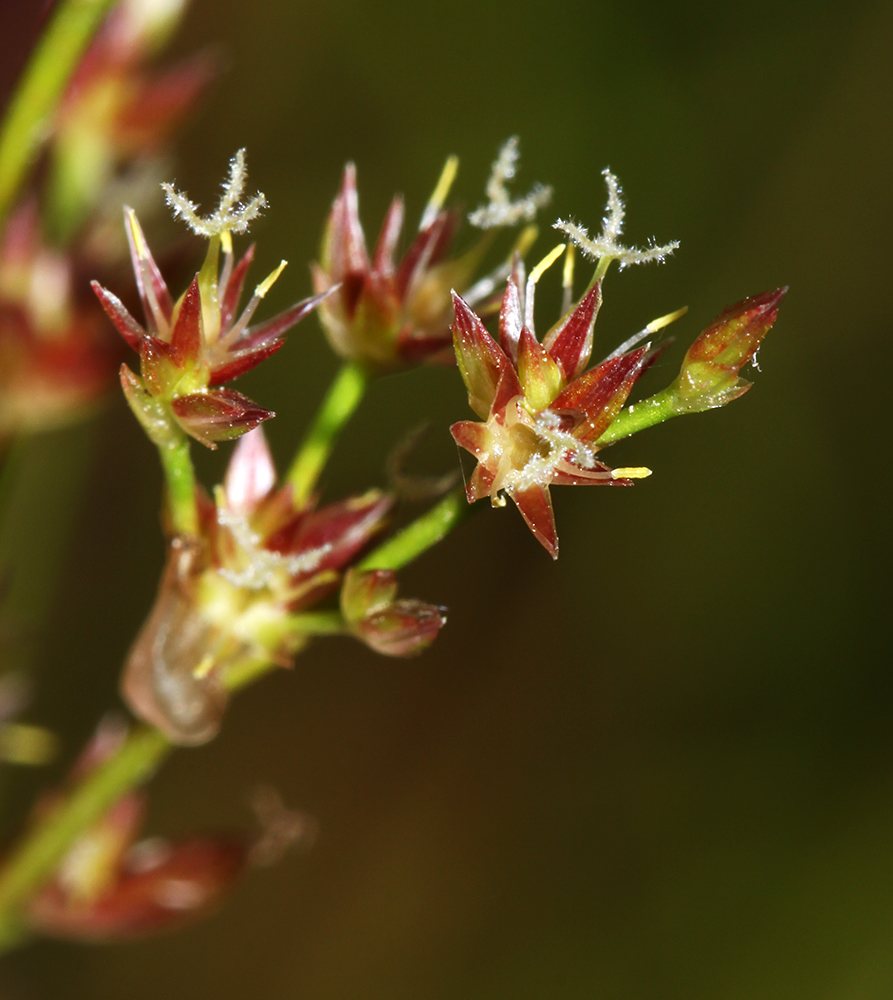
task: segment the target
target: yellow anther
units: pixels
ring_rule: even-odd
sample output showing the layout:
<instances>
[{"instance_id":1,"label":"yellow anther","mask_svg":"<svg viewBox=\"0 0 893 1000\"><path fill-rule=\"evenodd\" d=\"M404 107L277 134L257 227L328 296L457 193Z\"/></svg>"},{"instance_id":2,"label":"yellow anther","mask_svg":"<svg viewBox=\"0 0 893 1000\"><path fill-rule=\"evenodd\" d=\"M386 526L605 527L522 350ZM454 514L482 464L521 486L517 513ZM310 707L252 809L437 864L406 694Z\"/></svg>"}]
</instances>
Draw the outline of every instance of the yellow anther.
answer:
<instances>
[{"instance_id":1,"label":"yellow anther","mask_svg":"<svg viewBox=\"0 0 893 1000\"><path fill-rule=\"evenodd\" d=\"M557 246L548 254L534 267L530 273L528 281L530 283L536 284L544 272L555 262L565 249L566 245L562 243Z\"/></svg>"},{"instance_id":2,"label":"yellow anther","mask_svg":"<svg viewBox=\"0 0 893 1000\"><path fill-rule=\"evenodd\" d=\"M687 313L688 306L679 309L674 312L658 318L647 324L645 331L649 333L654 333L676 321Z\"/></svg>"},{"instance_id":3,"label":"yellow anther","mask_svg":"<svg viewBox=\"0 0 893 1000\"><path fill-rule=\"evenodd\" d=\"M6 762L24 765L42 765L53 759L57 750L57 740L49 730L38 726L16 723L8 723L0 728L0 759Z\"/></svg>"},{"instance_id":4,"label":"yellow anther","mask_svg":"<svg viewBox=\"0 0 893 1000\"><path fill-rule=\"evenodd\" d=\"M612 472L612 478L617 479L643 479L649 477L653 471L645 467L626 467L624 468L615 468Z\"/></svg>"},{"instance_id":5,"label":"yellow anther","mask_svg":"<svg viewBox=\"0 0 893 1000\"><path fill-rule=\"evenodd\" d=\"M282 260L277 268L255 288L255 295L259 298L263 298L271 288L287 265L287 261Z\"/></svg>"},{"instance_id":6,"label":"yellow anther","mask_svg":"<svg viewBox=\"0 0 893 1000\"><path fill-rule=\"evenodd\" d=\"M460 159L456 155L452 155L447 158L440 177L430 198L423 215L423 228L430 224L443 205L448 195L457 174Z\"/></svg>"},{"instance_id":7,"label":"yellow anther","mask_svg":"<svg viewBox=\"0 0 893 1000\"><path fill-rule=\"evenodd\" d=\"M200 680L205 678L209 675L215 664L214 657L209 654L206 655L192 671L194 677Z\"/></svg>"},{"instance_id":8,"label":"yellow anther","mask_svg":"<svg viewBox=\"0 0 893 1000\"><path fill-rule=\"evenodd\" d=\"M510 260L516 252L523 258L530 249L538 237L539 231L537 225L532 225L525 226L518 236L509 256Z\"/></svg>"},{"instance_id":9,"label":"yellow anther","mask_svg":"<svg viewBox=\"0 0 893 1000\"><path fill-rule=\"evenodd\" d=\"M568 289L572 288L573 282L575 259L575 246L572 244L568 244L563 269L562 284L563 288Z\"/></svg>"},{"instance_id":10,"label":"yellow anther","mask_svg":"<svg viewBox=\"0 0 893 1000\"><path fill-rule=\"evenodd\" d=\"M128 222L139 259L148 257L149 253L146 245L143 240L142 233L134 210L128 207L127 212Z\"/></svg>"},{"instance_id":11,"label":"yellow anther","mask_svg":"<svg viewBox=\"0 0 893 1000\"><path fill-rule=\"evenodd\" d=\"M220 237L222 248L225 254L233 254L233 248L231 232L228 230L224 230L220 233Z\"/></svg>"}]
</instances>

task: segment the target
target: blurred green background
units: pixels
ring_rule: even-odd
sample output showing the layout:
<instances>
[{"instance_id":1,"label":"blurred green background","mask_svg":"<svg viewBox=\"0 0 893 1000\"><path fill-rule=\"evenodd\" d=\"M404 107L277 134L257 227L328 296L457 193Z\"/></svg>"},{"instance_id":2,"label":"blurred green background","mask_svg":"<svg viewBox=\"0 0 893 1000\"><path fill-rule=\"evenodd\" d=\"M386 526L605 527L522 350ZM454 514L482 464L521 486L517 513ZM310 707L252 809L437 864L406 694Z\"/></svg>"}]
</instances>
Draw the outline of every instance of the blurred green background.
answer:
<instances>
[{"instance_id":1,"label":"blurred green background","mask_svg":"<svg viewBox=\"0 0 893 1000\"><path fill-rule=\"evenodd\" d=\"M617 446L611 464L649 465L656 474L632 490L555 490L562 557L554 566L512 510L484 510L403 575L403 592L450 606L449 626L422 660L391 662L342 639L317 644L297 664L237 699L219 739L205 749L177 754L153 784L150 830L167 833L249 823L246 800L257 783L272 783L321 824L315 849L251 876L220 915L178 935L110 949L39 943L7 959L0 983L3 998L352 1000L774 998L868 999L893 997L893 692L887 648L889 463L885 458L893 217L893 3L709 4L659 2L524 4L196 0L176 48L218 45L228 68L182 143L176 182L208 205L230 154L247 145L252 177L273 206L257 230L260 274L286 256L292 265L270 298L270 312L309 292L308 270L345 159L357 161L362 215L371 236L396 189L419 214L448 152L462 158L456 194L473 209L500 143L521 135L521 189L538 180L555 185L554 213L597 225L605 201L600 169L609 164L625 187L630 241L681 239L669 264L608 275L597 356L652 318L687 303L676 346L649 376L646 392L668 383L693 336L726 305L771 286L791 285L750 394L727 409L672 422ZM153 595L163 553L156 517L160 483L154 454L119 400L101 419L92 478L42 656L34 715L54 726L72 753L115 696L117 669ZM447 424L470 416L458 374L446 368L378 381L323 479L328 499L381 482L389 449L422 420L434 429L421 461L442 469L456 462ZM269 434L283 466L337 365L310 319L273 362L242 380L244 392L280 413ZM554 314L558 294L546 279L538 306L542 323ZM224 456L201 456L206 480L219 476Z\"/></svg>"}]
</instances>

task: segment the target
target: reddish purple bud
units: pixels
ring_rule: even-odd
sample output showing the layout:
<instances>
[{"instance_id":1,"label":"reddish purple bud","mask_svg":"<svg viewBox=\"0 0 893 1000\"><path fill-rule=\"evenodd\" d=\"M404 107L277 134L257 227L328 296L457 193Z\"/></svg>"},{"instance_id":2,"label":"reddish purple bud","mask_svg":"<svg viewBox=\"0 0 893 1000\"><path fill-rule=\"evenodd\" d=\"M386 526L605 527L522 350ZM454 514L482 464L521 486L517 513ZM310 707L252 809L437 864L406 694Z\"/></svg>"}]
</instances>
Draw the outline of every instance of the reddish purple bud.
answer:
<instances>
[{"instance_id":1,"label":"reddish purple bud","mask_svg":"<svg viewBox=\"0 0 893 1000\"><path fill-rule=\"evenodd\" d=\"M749 384L738 377L741 368L753 358L762 340L775 321L780 303L787 291L787 286L779 289L748 298L726 309L703 332L687 352L678 377L673 387L682 407L689 410L699 410L723 405L747 391Z\"/></svg>"},{"instance_id":2,"label":"reddish purple bud","mask_svg":"<svg viewBox=\"0 0 893 1000\"><path fill-rule=\"evenodd\" d=\"M97 895L86 898L73 897L57 878L31 898L25 917L31 928L45 935L73 940L97 942L125 940L179 927L210 914L230 892L247 867L250 846L245 838L235 835L215 835L168 842L154 839L135 845L124 858L113 882Z\"/></svg>"},{"instance_id":3,"label":"reddish purple bud","mask_svg":"<svg viewBox=\"0 0 893 1000\"><path fill-rule=\"evenodd\" d=\"M218 388L211 391L180 396L171 402L171 409L177 421L186 433L211 449L216 448L216 442L234 440L276 414L260 407L244 396L232 390Z\"/></svg>"},{"instance_id":4,"label":"reddish purple bud","mask_svg":"<svg viewBox=\"0 0 893 1000\"><path fill-rule=\"evenodd\" d=\"M372 613L356 624L356 634L371 648L382 655L404 657L418 655L431 643L446 622L444 609L415 600L397 600L382 611Z\"/></svg>"},{"instance_id":5,"label":"reddish purple bud","mask_svg":"<svg viewBox=\"0 0 893 1000\"><path fill-rule=\"evenodd\" d=\"M444 609L415 600L395 600L397 589L396 574L391 570L360 571L352 569L345 574L341 598L342 612L354 635L382 655L406 657L418 654L431 643L446 621Z\"/></svg>"}]
</instances>

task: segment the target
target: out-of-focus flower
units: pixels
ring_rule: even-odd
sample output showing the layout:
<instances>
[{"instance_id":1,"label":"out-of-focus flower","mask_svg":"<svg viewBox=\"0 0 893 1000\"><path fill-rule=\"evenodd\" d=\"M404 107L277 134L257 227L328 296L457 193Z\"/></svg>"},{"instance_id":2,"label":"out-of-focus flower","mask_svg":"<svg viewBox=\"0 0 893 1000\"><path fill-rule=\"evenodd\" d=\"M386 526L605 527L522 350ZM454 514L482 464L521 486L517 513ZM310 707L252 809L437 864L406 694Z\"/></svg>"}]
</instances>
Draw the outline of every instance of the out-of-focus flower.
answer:
<instances>
[{"instance_id":1,"label":"out-of-focus flower","mask_svg":"<svg viewBox=\"0 0 893 1000\"><path fill-rule=\"evenodd\" d=\"M396 599L398 584L393 570L362 571L351 569L346 573L341 593L342 613L352 633L376 651L386 655L406 657L419 654L429 645L446 622L445 609L413 599Z\"/></svg>"},{"instance_id":2,"label":"out-of-focus flower","mask_svg":"<svg viewBox=\"0 0 893 1000\"><path fill-rule=\"evenodd\" d=\"M382 527L392 499L378 490L318 508L293 506L291 485L277 487L276 469L260 427L241 439L234 451L223 486L201 504L201 538L173 538L157 601L129 656L121 686L126 700L136 714L160 728L174 741L185 744L209 741L218 729L227 698L227 688L242 674L272 662L286 666L319 628L310 609L339 586L342 572ZM405 655L410 650L395 636L388 650L385 638L375 648L393 655ZM327 631L346 631L345 621L336 620ZM356 631L367 639L363 626Z\"/></svg>"},{"instance_id":3,"label":"out-of-focus flower","mask_svg":"<svg viewBox=\"0 0 893 1000\"><path fill-rule=\"evenodd\" d=\"M120 167L155 156L193 108L214 75L213 62L206 56L193 57L168 70L152 72L148 69L159 48L164 44L180 20L186 0L126 0L116 5L87 51L69 85L54 122L50 152L51 166L48 186L47 215L57 236L68 238L100 203Z\"/></svg>"},{"instance_id":4,"label":"out-of-focus flower","mask_svg":"<svg viewBox=\"0 0 893 1000\"><path fill-rule=\"evenodd\" d=\"M316 307L325 295L305 299L264 323L248 326L256 309L286 265L284 261L258 286L241 314L236 311L253 253L253 244L236 264L234 260L231 232L244 232L266 203L261 193L241 203L246 175L243 149L234 157L218 210L204 220L186 197L166 185L168 201L193 229L210 240L205 263L184 294L175 303L153 258L133 210L126 209L126 224L134 270L145 317L146 327L139 325L116 296L94 281L93 289L124 340L141 355L141 373L138 377L125 364L121 369L121 381L128 402L152 441L162 446L176 439L179 429L212 449L218 441L234 439L274 415L236 392L218 387L248 371L283 346L283 334Z\"/></svg>"},{"instance_id":5,"label":"out-of-focus flower","mask_svg":"<svg viewBox=\"0 0 893 1000\"><path fill-rule=\"evenodd\" d=\"M26 201L7 222L0 245L0 437L19 431L31 432L45 430L83 417L106 391L119 358L104 330L104 321L94 303L82 299L78 294L73 258L68 254L48 247L41 237L35 202Z\"/></svg>"},{"instance_id":6,"label":"out-of-focus flower","mask_svg":"<svg viewBox=\"0 0 893 1000\"><path fill-rule=\"evenodd\" d=\"M391 204L370 258L358 212L355 167L346 166L341 191L335 200L324 233L319 263L313 267L314 287L319 294L340 285L340 290L320 306L319 317L333 349L341 356L364 363L376 371L389 370L422 362L450 360L451 288L463 289L469 302L476 303L491 293L497 280L491 276L471 287L473 278L491 241L488 233L461 257L448 256L458 221L457 212L442 208L459 163L451 157L421 219L419 230L399 262L396 254L404 219L403 199L398 195ZM517 139L510 139L496 161L487 191L492 201L470 217L481 228L505 227L531 220L550 195L549 189L537 186L528 196L512 202L505 184L514 174L517 157ZM502 280L508 270L499 269L498 280Z\"/></svg>"},{"instance_id":7,"label":"out-of-focus flower","mask_svg":"<svg viewBox=\"0 0 893 1000\"><path fill-rule=\"evenodd\" d=\"M95 942L124 940L182 926L212 913L233 888L248 866L253 839L244 834L217 833L170 840L156 838L135 842L143 823L146 809L145 794L132 790L119 799L91 829L75 840L50 880L30 898L23 915L30 930L52 937ZM100 729L76 765L69 784L75 786L121 746L127 727L105 724ZM41 803L38 813L45 819L57 805L55 795Z\"/></svg>"},{"instance_id":8,"label":"out-of-focus flower","mask_svg":"<svg viewBox=\"0 0 893 1000\"><path fill-rule=\"evenodd\" d=\"M558 555L558 541L549 489L550 485L626 485L651 473L642 468L612 469L596 460L597 440L616 417L647 361L647 346L612 358L584 373L591 354L593 328L602 297L599 279L539 343L533 329L534 287L540 275L565 247L559 246L531 274L525 288L520 263L508 282L499 319L499 344L493 340L478 317L461 297L455 294L454 344L460 372L468 390L470 406L486 422L461 421L450 428L455 441L479 461L465 489L469 503L488 495L494 505L503 505L502 492L512 498L534 535L555 559Z\"/></svg>"}]
</instances>

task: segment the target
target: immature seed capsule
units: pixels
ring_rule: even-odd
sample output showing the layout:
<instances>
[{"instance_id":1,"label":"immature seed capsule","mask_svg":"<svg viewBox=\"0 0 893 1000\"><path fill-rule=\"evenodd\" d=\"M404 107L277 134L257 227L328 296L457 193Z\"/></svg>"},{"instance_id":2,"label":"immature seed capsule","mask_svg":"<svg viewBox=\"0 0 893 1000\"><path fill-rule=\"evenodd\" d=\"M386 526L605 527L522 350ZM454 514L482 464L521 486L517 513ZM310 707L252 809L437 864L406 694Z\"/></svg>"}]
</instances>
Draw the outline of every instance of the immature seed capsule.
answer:
<instances>
[{"instance_id":1,"label":"immature seed capsule","mask_svg":"<svg viewBox=\"0 0 893 1000\"><path fill-rule=\"evenodd\" d=\"M195 597L203 562L202 546L194 540L177 537L170 542L167 561L155 603L128 656L121 682L122 696L134 714L157 727L175 744L196 745L210 741L218 732L228 697L216 669L203 669L215 645L215 627L204 615Z\"/></svg>"}]
</instances>

